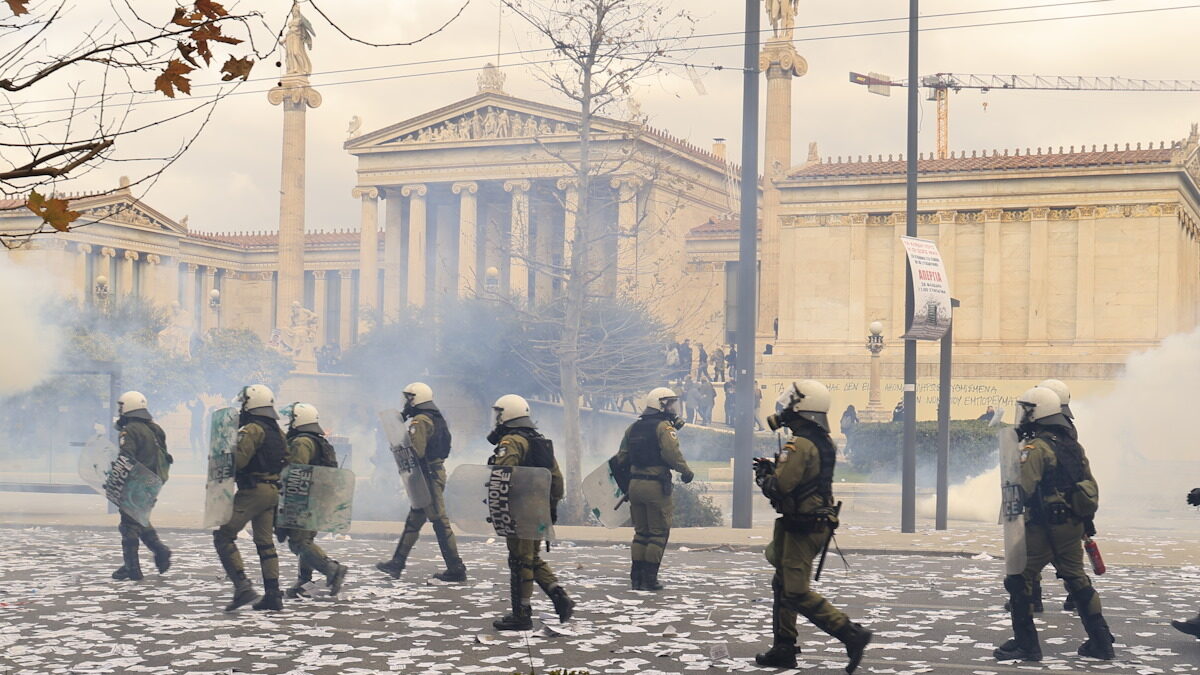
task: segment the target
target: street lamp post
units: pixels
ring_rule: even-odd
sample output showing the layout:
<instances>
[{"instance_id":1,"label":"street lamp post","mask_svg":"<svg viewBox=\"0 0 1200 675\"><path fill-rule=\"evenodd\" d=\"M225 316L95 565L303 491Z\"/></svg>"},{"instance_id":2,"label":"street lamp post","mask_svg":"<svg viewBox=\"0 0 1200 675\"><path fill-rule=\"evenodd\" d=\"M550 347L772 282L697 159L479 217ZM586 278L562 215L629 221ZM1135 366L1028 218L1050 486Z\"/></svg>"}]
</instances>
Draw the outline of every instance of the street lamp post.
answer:
<instances>
[{"instance_id":1,"label":"street lamp post","mask_svg":"<svg viewBox=\"0 0 1200 675\"><path fill-rule=\"evenodd\" d=\"M221 304L221 293L219 289L214 288L209 291L209 306L213 313L215 321L215 326L219 331L221 320L221 314L220 310Z\"/></svg>"},{"instance_id":2,"label":"street lamp post","mask_svg":"<svg viewBox=\"0 0 1200 675\"><path fill-rule=\"evenodd\" d=\"M95 278L93 294L97 304L103 312L108 310L107 306L108 300L111 294L107 276L100 275Z\"/></svg>"}]
</instances>

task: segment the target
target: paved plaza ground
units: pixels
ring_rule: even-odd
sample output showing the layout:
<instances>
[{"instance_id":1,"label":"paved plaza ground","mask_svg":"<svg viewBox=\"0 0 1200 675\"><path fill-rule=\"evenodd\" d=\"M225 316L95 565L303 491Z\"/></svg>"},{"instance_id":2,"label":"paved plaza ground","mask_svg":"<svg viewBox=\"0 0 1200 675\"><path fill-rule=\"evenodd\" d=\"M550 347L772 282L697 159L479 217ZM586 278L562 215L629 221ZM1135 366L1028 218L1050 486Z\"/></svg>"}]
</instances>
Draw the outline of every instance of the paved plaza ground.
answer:
<instances>
[{"instance_id":1,"label":"paved plaza ground","mask_svg":"<svg viewBox=\"0 0 1200 675\"><path fill-rule=\"evenodd\" d=\"M692 545L669 551L663 578L670 588L658 594L628 591L626 547L561 543L545 556L579 603L576 620L560 627L543 595L534 596L538 623L530 634L497 634L489 624L507 605L504 542L466 539L461 546L472 577L465 585L427 586L425 579L439 569L433 537L424 537L403 579L396 582L375 572L371 563L389 553L392 541L363 535L320 542L353 570L342 598L290 601L281 613L221 612L231 590L221 573L207 533L177 530L162 533L176 552L175 566L165 577L152 573L141 583L118 583L108 578L120 559L116 528L28 527L0 527L6 545L0 556L0 673L396 673L549 672L558 667L591 673L769 672L751 665L754 652L769 645L769 571L759 551ZM1139 674L1200 672L1200 642L1171 630L1168 620L1196 612L1200 568L1175 564L1117 565L1097 582L1118 643L1118 661L1106 664L1073 655L1084 634L1076 618L1059 610L1061 587L1046 573L1047 611L1038 621L1047 659L1039 666L999 665L991 657L992 646L1009 634L1001 589L1002 561L987 554L851 555L849 571L833 556L818 589L877 634L860 673L1007 673L1030 670ZM840 672L845 660L839 643L801 623L801 667L812 672ZM295 574L295 558L282 551L284 578ZM253 562L252 545L244 535L238 544ZM727 648L730 659L713 659L722 649Z\"/></svg>"}]
</instances>

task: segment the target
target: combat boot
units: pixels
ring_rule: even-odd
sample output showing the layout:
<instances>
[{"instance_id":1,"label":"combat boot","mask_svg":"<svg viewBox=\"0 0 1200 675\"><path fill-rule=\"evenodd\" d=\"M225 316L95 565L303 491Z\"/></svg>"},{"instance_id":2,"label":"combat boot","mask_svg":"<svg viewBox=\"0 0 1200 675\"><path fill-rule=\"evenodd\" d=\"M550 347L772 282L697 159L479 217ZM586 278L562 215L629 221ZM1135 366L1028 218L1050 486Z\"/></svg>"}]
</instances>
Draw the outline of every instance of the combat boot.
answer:
<instances>
[{"instance_id":1,"label":"combat boot","mask_svg":"<svg viewBox=\"0 0 1200 675\"><path fill-rule=\"evenodd\" d=\"M1079 647L1077 654L1081 656L1105 660L1112 660L1115 656L1113 645L1114 639L1102 614L1096 614L1084 618L1084 626L1089 638Z\"/></svg>"},{"instance_id":2,"label":"combat boot","mask_svg":"<svg viewBox=\"0 0 1200 675\"><path fill-rule=\"evenodd\" d=\"M332 572L327 575L327 586L330 590L330 594L334 596L338 595L342 589L348 571L348 567L332 560L331 563L334 568Z\"/></svg>"},{"instance_id":3,"label":"combat boot","mask_svg":"<svg viewBox=\"0 0 1200 675\"><path fill-rule=\"evenodd\" d=\"M305 588L306 584L311 583L313 571L308 565L301 561L297 580L292 586L287 589L285 593L287 598L294 599L309 596Z\"/></svg>"},{"instance_id":4,"label":"combat boot","mask_svg":"<svg viewBox=\"0 0 1200 675\"><path fill-rule=\"evenodd\" d=\"M631 590L643 590L643 576L642 571L644 562L640 561L632 561L630 569Z\"/></svg>"},{"instance_id":5,"label":"combat boot","mask_svg":"<svg viewBox=\"0 0 1200 675\"><path fill-rule=\"evenodd\" d=\"M1185 621L1172 621L1171 624L1175 629L1183 633L1196 637L1200 640L1200 614Z\"/></svg>"},{"instance_id":6,"label":"combat boot","mask_svg":"<svg viewBox=\"0 0 1200 675\"><path fill-rule=\"evenodd\" d=\"M225 608L225 612L232 612L243 606L259 599L259 595L254 590L252 585L242 572L235 580L235 591L232 599Z\"/></svg>"},{"instance_id":7,"label":"combat boot","mask_svg":"<svg viewBox=\"0 0 1200 675\"><path fill-rule=\"evenodd\" d=\"M169 570L171 563L172 551L160 540L155 529L147 528L141 532L141 539L152 552L154 557L155 566L160 574L164 574Z\"/></svg>"},{"instance_id":8,"label":"combat boot","mask_svg":"<svg viewBox=\"0 0 1200 675\"><path fill-rule=\"evenodd\" d=\"M447 583L461 583L467 581L466 566L458 566L460 567L451 568L439 573L434 574L433 578L439 581Z\"/></svg>"},{"instance_id":9,"label":"combat boot","mask_svg":"<svg viewBox=\"0 0 1200 675\"><path fill-rule=\"evenodd\" d=\"M390 576L394 579L399 579L405 567L404 562L391 559L390 560L378 562L375 566L378 570Z\"/></svg>"},{"instance_id":10,"label":"combat boot","mask_svg":"<svg viewBox=\"0 0 1200 675\"><path fill-rule=\"evenodd\" d=\"M144 578L140 567L140 562L138 552L138 539L128 540L123 539L122 544L123 565L111 575L114 580L123 580L139 581Z\"/></svg>"},{"instance_id":11,"label":"combat boot","mask_svg":"<svg viewBox=\"0 0 1200 675\"><path fill-rule=\"evenodd\" d=\"M561 623L565 623L570 620L573 615L573 610L575 606L575 602L569 597L561 586L554 586L548 593Z\"/></svg>"},{"instance_id":12,"label":"combat boot","mask_svg":"<svg viewBox=\"0 0 1200 675\"><path fill-rule=\"evenodd\" d=\"M518 605L513 612L505 615L499 619L493 621L493 626L496 630L505 631L523 631L532 629L532 613L530 605Z\"/></svg>"},{"instance_id":13,"label":"combat boot","mask_svg":"<svg viewBox=\"0 0 1200 675\"><path fill-rule=\"evenodd\" d=\"M283 609L283 597L280 591L277 579L264 580L264 593L261 599L254 603L252 609L259 611L279 611Z\"/></svg>"},{"instance_id":14,"label":"combat boot","mask_svg":"<svg viewBox=\"0 0 1200 675\"><path fill-rule=\"evenodd\" d=\"M873 632L856 623L849 622L840 629L832 633L834 637L841 641L845 646L848 658L848 663L845 669L847 673L853 673L862 660L867 646L872 640Z\"/></svg>"},{"instance_id":15,"label":"combat boot","mask_svg":"<svg viewBox=\"0 0 1200 675\"><path fill-rule=\"evenodd\" d=\"M1074 612L1077 607L1075 600L1072 596L1068 595L1064 601L1062 606L1064 611L1070 612Z\"/></svg>"},{"instance_id":16,"label":"combat boot","mask_svg":"<svg viewBox=\"0 0 1200 675\"><path fill-rule=\"evenodd\" d=\"M793 642L782 638L776 637L771 649L764 653L756 654L755 661L759 666L793 669L797 667L796 655L798 651Z\"/></svg>"},{"instance_id":17,"label":"combat boot","mask_svg":"<svg viewBox=\"0 0 1200 675\"><path fill-rule=\"evenodd\" d=\"M1033 662L1039 662L1043 659L1035 626L1031 615L1023 618L1014 617L1014 637L995 649L992 653L996 659L1002 661L1010 661L1015 660Z\"/></svg>"},{"instance_id":18,"label":"combat boot","mask_svg":"<svg viewBox=\"0 0 1200 675\"><path fill-rule=\"evenodd\" d=\"M642 572L642 585L641 590L650 591L659 591L664 589L663 585L659 584L658 579L658 574L660 563L644 562Z\"/></svg>"}]
</instances>

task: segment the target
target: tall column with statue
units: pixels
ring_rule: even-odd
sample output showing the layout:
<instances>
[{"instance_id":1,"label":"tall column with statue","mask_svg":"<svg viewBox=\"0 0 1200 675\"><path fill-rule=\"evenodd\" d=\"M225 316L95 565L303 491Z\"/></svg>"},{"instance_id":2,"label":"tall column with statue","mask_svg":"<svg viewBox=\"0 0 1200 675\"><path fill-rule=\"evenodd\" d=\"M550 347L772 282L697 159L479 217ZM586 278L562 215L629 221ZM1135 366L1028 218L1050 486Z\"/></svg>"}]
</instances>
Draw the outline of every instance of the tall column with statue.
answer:
<instances>
[{"instance_id":1,"label":"tall column with statue","mask_svg":"<svg viewBox=\"0 0 1200 675\"><path fill-rule=\"evenodd\" d=\"M268 101L274 105L283 105L284 114L280 201L278 283L276 316L281 324L291 316L293 305L303 302L304 276L305 164L306 132L306 108L317 108L323 99L309 84L312 65L308 55L314 33L311 24L301 14L298 6L294 4L283 40L287 68L278 85L268 92Z\"/></svg>"},{"instance_id":2,"label":"tall column with statue","mask_svg":"<svg viewBox=\"0 0 1200 675\"><path fill-rule=\"evenodd\" d=\"M760 55L759 68L766 74L767 82L761 229L761 275L757 333L769 341L774 341L780 306L780 194L773 181L791 166L791 107L792 79L807 73L807 62L797 52L792 43L798 0L764 0L767 14L773 30Z\"/></svg>"}]
</instances>

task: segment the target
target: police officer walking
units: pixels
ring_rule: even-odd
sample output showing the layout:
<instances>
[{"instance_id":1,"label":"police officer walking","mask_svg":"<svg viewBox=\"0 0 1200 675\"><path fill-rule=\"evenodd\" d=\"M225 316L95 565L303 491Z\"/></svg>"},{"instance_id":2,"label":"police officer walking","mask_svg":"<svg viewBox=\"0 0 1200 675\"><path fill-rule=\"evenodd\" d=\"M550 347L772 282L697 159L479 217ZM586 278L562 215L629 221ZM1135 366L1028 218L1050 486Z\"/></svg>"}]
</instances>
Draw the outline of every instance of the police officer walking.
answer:
<instances>
[{"instance_id":1,"label":"police officer walking","mask_svg":"<svg viewBox=\"0 0 1200 675\"><path fill-rule=\"evenodd\" d=\"M1200 639L1200 612L1195 617L1182 621L1176 620L1172 621L1172 626L1179 631ZM1195 488L1189 492L1186 498L1187 504L1191 506L1200 506L1200 488Z\"/></svg>"},{"instance_id":2,"label":"police officer walking","mask_svg":"<svg viewBox=\"0 0 1200 675\"><path fill-rule=\"evenodd\" d=\"M493 405L496 426L486 439L495 446L494 454L488 461L489 465L504 466L540 467L550 470L552 478L549 497L552 521L557 521L557 505L564 493L563 479L554 455L552 442L536 430L527 401L520 396L509 394L499 398ZM540 541L509 536L506 540L509 555L511 612L492 623L497 630L527 630L532 628L531 596L534 581L548 595L561 622L566 622L571 618L575 604L567 595L550 568L539 556Z\"/></svg>"},{"instance_id":3,"label":"police officer walking","mask_svg":"<svg viewBox=\"0 0 1200 675\"><path fill-rule=\"evenodd\" d=\"M458 552L456 540L447 515L443 495L447 479L444 463L451 451L451 436L446 421L434 402L432 389L424 383L416 382L408 385L403 391L406 401L402 414L408 425L412 448L429 485L433 503L423 509L410 509L402 534L391 559L377 563L375 568L398 579L405 567L407 557L415 544L425 523L431 522L446 567L445 571L435 574L434 578L443 582L463 582L467 581L466 568Z\"/></svg>"},{"instance_id":4,"label":"police officer walking","mask_svg":"<svg viewBox=\"0 0 1200 675\"><path fill-rule=\"evenodd\" d=\"M279 498L280 474L287 460L287 442L279 426L273 392L263 384L246 386L238 396L241 410L235 453L235 474L237 486L231 520L213 532L214 546L224 569L235 586L234 597L225 609L231 611L256 600L253 608L257 610L281 610L283 605L279 582L278 558L273 538L274 518ZM245 573L242 558L235 542L237 535L248 523L252 525L253 538L261 565L265 593L260 601Z\"/></svg>"},{"instance_id":5,"label":"police officer walking","mask_svg":"<svg viewBox=\"0 0 1200 675\"><path fill-rule=\"evenodd\" d=\"M1052 389L1038 385L1018 397L1017 433L1023 441L1020 456L1020 481L1026 508L1025 521L1027 564L1022 574L1005 577L1005 587L1009 593L1014 637L993 651L998 660L1041 661L1042 655L1032 613L1032 589L1046 564L1052 563L1078 608L1088 638L1078 649L1078 655L1107 660L1114 658L1113 637L1102 614L1100 600L1084 570L1081 542L1085 533L1085 522L1093 517L1098 506L1098 487L1083 449L1074 437L1073 426L1064 414L1062 401Z\"/></svg>"},{"instance_id":6,"label":"police officer walking","mask_svg":"<svg viewBox=\"0 0 1200 675\"><path fill-rule=\"evenodd\" d=\"M757 459L755 465L756 482L780 516L775 522L772 540L766 551L767 558L774 568L772 622L774 641L770 650L755 657L758 665L785 668L796 668L797 615L803 615L818 628L835 637L845 645L849 661L845 671L852 674L861 661L873 633L854 622L810 587L813 560L821 553L838 525L837 512L831 492L837 450L830 436L827 415L831 401L827 387L812 379L793 383L780 399L781 411L767 419L773 431L786 426L793 435L776 456L775 461Z\"/></svg>"},{"instance_id":7,"label":"police officer walking","mask_svg":"<svg viewBox=\"0 0 1200 675\"><path fill-rule=\"evenodd\" d=\"M288 443L287 461L291 464L320 466L336 468L338 464L336 453L319 423L319 415L316 407L305 403L294 403L290 408L287 437ZM287 597L294 598L307 594L303 587L311 581L314 570L324 574L331 595L338 595L348 571L347 567L330 558L315 542L316 531L284 528L278 531L280 541L286 540L292 553L299 557L299 574L296 583L287 590Z\"/></svg>"},{"instance_id":8,"label":"police officer walking","mask_svg":"<svg viewBox=\"0 0 1200 675\"><path fill-rule=\"evenodd\" d=\"M631 583L634 590L659 591L664 587L658 582L658 573L668 540L673 516L671 470L679 472L684 483L690 483L694 476L681 452L676 431L684 425L677 414L678 398L670 388L660 387L648 392L643 415L625 431L617 457L618 464L629 467L630 476L628 494L635 533L631 547Z\"/></svg>"},{"instance_id":9,"label":"police officer walking","mask_svg":"<svg viewBox=\"0 0 1200 675\"><path fill-rule=\"evenodd\" d=\"M168 478L169 467L173 460L167 449L165 433L149 414L147 398L138 391L128 391L118 398L118 418L115 425L119 433L119 454L137 462L153 472L165 483ZM155 564L160 574L167 572L171 563L171 550L160 540L155 529L149 524L144 526L123 511L120 514L119 532L122 540L123 565L112 574L113 580L143 580L139 557L139 539L153 553Z\"/></svg>"}]
</instances>

